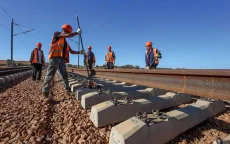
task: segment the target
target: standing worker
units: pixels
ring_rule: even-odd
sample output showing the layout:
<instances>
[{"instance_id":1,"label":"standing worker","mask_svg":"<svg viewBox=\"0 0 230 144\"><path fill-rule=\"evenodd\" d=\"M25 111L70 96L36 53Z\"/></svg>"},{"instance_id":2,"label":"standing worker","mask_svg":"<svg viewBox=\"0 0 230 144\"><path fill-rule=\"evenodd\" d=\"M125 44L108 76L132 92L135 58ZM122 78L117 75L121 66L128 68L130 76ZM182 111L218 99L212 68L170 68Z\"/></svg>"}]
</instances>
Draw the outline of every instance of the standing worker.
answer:
<instances>
[{"instance_id":1,"label":"standing worker","mask_svg":"<svg viewBox=\"0 0 230 144\"><path fill-rule=\"evenodd\" d=\"M77 32L72 32L72 28L70 25L66 24L65 23L62 27L62 32L55 32L53 36L52 41L50 48L48 57L49 59L49 64L46 75L42 90L42 92L46 99L47 97L48 99L49 89L50 91L51 82L58 68L60 70L60 74L63 76L61 76L64 82L64 86L66 91L66 94L70 95L71 94L71 90L69 86L68 75L66 68L66 64L64 63L69 63L69 53L74 54L81 54L84 52L74 51L72 50L67 42L65 38L72 37L76 36L81 34L81 29L78 29Z\"/></svg>"},{"instance_id":2,"label":"standing worker","mask_svg":"<svg viewBox=\"0 0 230 144\"><path fill-rule=\"evenodd\" d=\"M108 69L114 69L115 60L116 60L115 54L112 50L111 52L111 46L108 46L108 52L106 54L105 58L105 62L107 66Z\"/></svg>"},{"instance_id":3,"label":"standing worker","mask_svg":"<svg viewBox=\"0 0 230 144\"><path fill-rule=\"evenodd\" d=\"M152 42L150 41L149 40L146 44L146 49L147 49L145 53L145 57L146 69L156 69L157 65L158 67L159 62L159 58L161 58L161 54L159 50L158 52L158 49L154 48L152 48Z\"/></svg>"},{"instance_id":4,"label":"standing worker","mask_svg":"<svg viewBox=\"0 0 230 144\"><path fill-rule=\"evenodd\" d=\"M84 61L85 65L87 64L89 69L91 70L93 65L95 66L96 59L94 53L92 51L92 47L90 46L88 46L88 52L86 52L85 56L84 60L85 58L85 63Z\"/></svg>"},{"instance_id":5,"label":"standing worker","mask_svg":"<svg viewBox=\"0 0 230 144\"><path fill-rule=\"evenodd\" d=\"M36 45L36 48L31 52L30 63L32 66L32 79L34 82L37 78L37 81L40 81L41 80L42 70L42 66L45 66L45 62L44 55L43 51L41 49L42 45L39 41ZM38 72L38 77L37 75Z\"/></svg>"}]
</instances>

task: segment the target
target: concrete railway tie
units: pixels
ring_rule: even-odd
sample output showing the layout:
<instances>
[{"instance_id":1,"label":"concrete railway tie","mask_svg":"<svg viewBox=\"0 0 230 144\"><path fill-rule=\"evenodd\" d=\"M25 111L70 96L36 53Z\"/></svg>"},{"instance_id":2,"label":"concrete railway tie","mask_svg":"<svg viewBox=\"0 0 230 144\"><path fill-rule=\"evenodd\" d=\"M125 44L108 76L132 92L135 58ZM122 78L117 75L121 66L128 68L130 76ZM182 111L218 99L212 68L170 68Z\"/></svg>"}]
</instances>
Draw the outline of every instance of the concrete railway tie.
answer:
<instances>
[{"instance_id":1,"label":"concrete railway tie","mask_svg":"<svg viewBox=\"0 0 230 144\"><path fill-rule=\"evenodd\" d=\"M225 110L225 106L223 101L219 100L210 101L206 100L197 100L196 103L177 110L174 110L158 116L153 114L149 114L146 116L141 116L139 117L135 116L113 127L110 134L110 138L109 143L112 144L118 143L121 144L140 144L138 143L150 144L155 143L160 144L164 144L172 140L179 135L184 132L193 127L210 118L215 116Z\"/></svg>"},{"instance_id":2,"label":"concrete railway tie","mask_svg":"<svg viewBox=\"0 0 230 144\"><path fill-rule=\"evenodd\" d=\"M169 92L164 95L148 97L149 98L144 98L140 96L141 99L131 100L132 101L126 100L118 100L117 102L112 101L108 101L95 105L91 108L91 113L90 118L96 127L100 127L119 122L123 121L132 117L133 116L135 116L137 112L142 112L151 113L152 110L160 110L168 108L182 104L191 101L191 96L186 94L178 94L170 92ZM130 98L132 98L132 95L130 95Z\"/></svg>"},{"instance_id":3,"label":"concrete railway tie","mask_svg":"<svg viewBox=\"0 0 230 144\"><path fill-rule=\"evenodd\" d=\"M120 89L121 91L114 92L110 93L111 92L106 92L106 91L101 93L99 92L92 92L82 95L81 102L81 104L84 109L88 109L95 105L96 105L103 102L112 99L110 98L115 98L118 100L120 100L124 98L124 97L128 97L129 99L133 99L148 98L148 97L161 95L166 93L166 91L162 90L155 89L151 88L146 88L141 90L137 89L132 91L123 89Z\"/></svg>"},{"instance_id":4,"label":"concrete railway tie","mask_svg":"<svg viewBox=\"0 0 230 144\"><path fill-rule=\"evenodd\" d=\"M28 71L27 71L19 73L9 75L0 77L0 84L2 85L9 82L16 80L22 77L31 73L33 72L30 70Z\"/></svg>"},{"instance_id":5,"label":"concrete railway tie","mask_svg":"<svg viewBox=\"0 0 230 144\"><path fill-rule=\"evenodd\" d=\"M75 78L70 78L70 85L75 94L76 99L81 102L82 108L87 109L92 108L89 117L95 127L103 127L108 125L115 124L111 131L109 139L109 144L137 144L141 143L150 144L155 143L160 144L164 144L169 142L176 138L179 135L212 117L214 117L225 110L225 106L223 100L209 99L198 99L196 103L188 104L184 107L176 110L167 110L169 108L190 102L192 99L191 95L181 93L177 93L159 89L151 88L135 85L129 85L129 83L99 78L95 78L96 83L101 86L101 90L84 88L82 83ZM161 112L165 109L168 112ZM221 141L229 140L227 138ZM218 141L213 142L216 144Z\"/></svg>"}]
</instances>

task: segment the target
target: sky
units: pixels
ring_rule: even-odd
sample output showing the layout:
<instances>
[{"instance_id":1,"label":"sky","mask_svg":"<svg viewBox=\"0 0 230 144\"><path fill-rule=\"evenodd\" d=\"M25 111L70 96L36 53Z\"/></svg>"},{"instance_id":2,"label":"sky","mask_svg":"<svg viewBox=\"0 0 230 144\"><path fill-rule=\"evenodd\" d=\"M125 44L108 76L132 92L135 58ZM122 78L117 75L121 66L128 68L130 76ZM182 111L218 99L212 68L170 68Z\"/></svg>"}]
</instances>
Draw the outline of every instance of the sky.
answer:
<instances>
[{"instance_id":1,"label":"sky","mask_svg":"<svg viewBox=\"0 0 230 144\"><path fill-rule=\"evenodd\" d=\"M96 65L100 65L104 64L105 54L110 44L116 55L116 65L120 65L130 64L145 67L145 43L152 40L154 48L155 47L162 52L162 59L160 59L159 68L178 68L201 69L229 69L230 55L230 21L229 17L230 13L230 0L64 0L1 0L0 4L10 15L9 17L0 7L0 30L1 46L0 59L10 59L10 31L11 17L13 17L16 23L25 27L21 27L22 31L14 24L14 35L23 31L31 30L29 28L35 29L27 34L21 34L14 37L14 60L29 60L31 51L36 47L36 43L39 42L43 43L42 49L47 59L51 39L55 31L61 31L62 24L70 24L75 32L78 27L76 17L78 14L82 31L83 45L85 49L90 45L96 57ZM70 64L77 64L77 55L70 55ZM79 45L67 39L72 49L77 50ZM84 63L82 54L80 57L80 64ZM79 37L77 35L73 40L78 41Z\"/></svg>"}]
</instances>

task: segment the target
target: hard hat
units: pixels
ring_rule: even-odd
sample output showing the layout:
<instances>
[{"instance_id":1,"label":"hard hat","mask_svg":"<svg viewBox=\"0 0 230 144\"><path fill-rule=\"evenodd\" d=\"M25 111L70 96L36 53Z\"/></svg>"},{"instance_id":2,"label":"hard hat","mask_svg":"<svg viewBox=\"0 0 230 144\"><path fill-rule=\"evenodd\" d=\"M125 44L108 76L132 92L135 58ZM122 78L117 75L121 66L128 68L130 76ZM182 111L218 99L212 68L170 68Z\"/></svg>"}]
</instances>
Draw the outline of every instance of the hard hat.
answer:
<instances>
[{"instance_id":1,"label":"hard hat","mask_svg":"<svg viewBox=\"0 0 230 144\"><path fill-rule=\"evenodd\" d=\"M35 45L41 47L43 45L39 42Z\"/></svg>"},{"instance_id":2,"label":"hard hat","mask_svg":"<svg viewBox=\"0 0 230 144\"><path fill-rule=\"evenodd\" d=\"M151 41L147 41L149 42L146 42L146 48L148 46L152 46L152 42Z\"/></svg>"},{"instance_id":3,"label":"hard hat","mask_svg":"<svg viewBox=\"0 0 230 144\"><path fill-rule=\"evenodd\" d=\"M62 28L66 30L71 33L72 33L72 28L69 24L66 24L62 25Z\"/></svg>"},{"instance_id":4,"label":"hard hat","mask_svg":"<svg viewBox=\"0 0 230 144\"><path fill-rule=\"evenodd\" d=\"M111 49L111 46L108 46L108 49Z\"/></svg>"},{"instance_id":5,"label":"hard hat","mask_svg":"<svg viewBox=\"0 0 230 144\"><path fill-rule=\"evenodd\" d=\"M88 46L88 49L92 49L92 47L90 46Z\"/></svg>"}]
</instances>

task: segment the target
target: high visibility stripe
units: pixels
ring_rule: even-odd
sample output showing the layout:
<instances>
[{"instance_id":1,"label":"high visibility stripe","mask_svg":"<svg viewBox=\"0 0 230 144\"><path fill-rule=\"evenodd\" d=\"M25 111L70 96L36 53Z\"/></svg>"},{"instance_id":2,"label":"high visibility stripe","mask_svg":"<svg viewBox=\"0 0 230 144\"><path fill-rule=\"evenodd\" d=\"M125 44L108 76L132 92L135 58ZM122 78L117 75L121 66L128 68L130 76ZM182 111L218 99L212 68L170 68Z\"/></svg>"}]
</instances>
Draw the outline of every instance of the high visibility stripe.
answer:
<instances>
[{"instance_id":1,"label":"high visibility stripe","mask_svg":"<svg viewBox=\"0 0 230 144\"><path fill-rule=\"evenodd\" d=\"M66 48L64 52L65 37L64 39L64 37L60 37L58 41L58 42L55 43L50 45L50 49L48 58L50 59L54 57L63 57L65 59L65 63L69 63L69 46L66 40L66 44L67 48Z\"/></svg>"}]
</instances>

